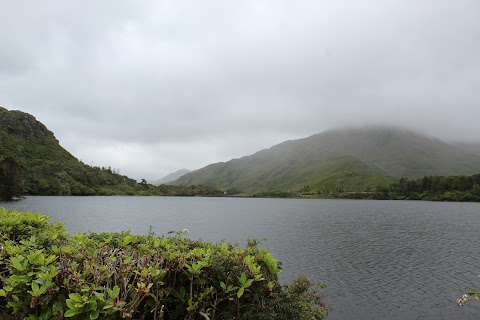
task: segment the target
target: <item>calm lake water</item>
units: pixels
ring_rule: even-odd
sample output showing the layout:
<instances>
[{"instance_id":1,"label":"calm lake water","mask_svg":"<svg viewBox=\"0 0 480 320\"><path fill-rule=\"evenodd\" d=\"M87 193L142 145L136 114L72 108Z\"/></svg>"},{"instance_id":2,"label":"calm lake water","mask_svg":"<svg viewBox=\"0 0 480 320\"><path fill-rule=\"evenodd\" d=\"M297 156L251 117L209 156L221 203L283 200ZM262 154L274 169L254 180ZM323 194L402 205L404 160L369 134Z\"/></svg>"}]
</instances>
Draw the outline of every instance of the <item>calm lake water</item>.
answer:
<instances>
[{"instance_id":1,"label":"calm lake water","mask_svg":"<svg viewBox=\"0 0 480 320\"><path fill-rule=\"evenodd\" d=\"M190 238L201 238L208 241L226 240L244 245L247 238L268 238L264 245L283 263L282 283L302 273L329 286L323 292L328 302L336 306L328 319L480 319L480 302L473 302L460 309L454 300L473 288L480 288L480 281L477 277L480 272L480 203L450 203L398 201L257 199L217 198L148 197L29 197L25 200L15 203L0 203L3 207L48 214L56 220L62 220L70 232L93 232L130 230L134 233L147 233L150 225L158 235L173 230L190 229Z\"/></svg>"}]
</instances>

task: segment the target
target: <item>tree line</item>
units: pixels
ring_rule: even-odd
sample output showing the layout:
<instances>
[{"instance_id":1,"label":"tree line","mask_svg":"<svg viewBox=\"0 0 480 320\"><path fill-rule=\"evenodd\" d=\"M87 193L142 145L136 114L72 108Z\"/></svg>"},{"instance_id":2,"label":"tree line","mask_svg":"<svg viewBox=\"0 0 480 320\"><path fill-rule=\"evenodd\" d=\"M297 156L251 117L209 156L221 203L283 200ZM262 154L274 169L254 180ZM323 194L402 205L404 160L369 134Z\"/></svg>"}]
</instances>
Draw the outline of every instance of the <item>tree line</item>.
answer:
<instances>
[{"instance_id":1,"label":"tree line","mask_svg":"<svg viewBox=\"0 0 480 320\"><path fill-rule=\"evenodd\" d=\"M140 183L109 168L94 167L86 165L80 161L73 159L60 163L49 160L40 161L32 166L33 162L21 161L12 156L0 158L0 200L9 200L26 195L73 195L82 196L105 195L118 195L165 196L215 196L224 194L219 190L208 186L197 185L189 186L178 186L168 185L154 186L147 183L143 178Z\"/></svg>"},{"instance_id":2,"label":"tree line","mask_svg":"<svg viewBox=\"0 0 480 320\"><path fill-rule=\"evenodd\" d=\"M0 200L10 200L16 197L20 197L23 191L23 186L20 168L18 161L14 157L8 156L10 157L0 157Z\"/></svg>"},{"instance_id":3,"label":"tree line","mask_svg":"<svg viewBox=\"0 0 480 320\"><path fill-rule=\"evenodd\" d=\"M476 202L480 202L480 174L476 174L471 176L425 176L422 178L413 179L405 177L401 178L397 181L387 186L378 186L374 188L369 192L342 192L329 194L327 198L359 199L396 200L416 200L439 201Z\"/></svg>"},{"instance_id":4,"label":"tree line","mask_svg":"<svg viewBox=\"0 0 480 320\"><path fill-rule=\"evenodd\" d=\"M480 201L480 174L476 174L471 176L425 176L422 178L415 179L401 178L398 182L393 184L388 188L379 188L380 195L384 196L388 199L428 200L439 201Z\"/></svg>"},{"instance_id":5,"label":"tree line","mask_svg":"<svg viewBox=\"0 0 480 320\"><path fill-rule=\"evenodd\" d=\"M346 199L365 199L388 200L418 200L443 201L480 202L480 174L468 176L425 176L422 178L413 179L406 177L401 178L396 182L386 185L373 186L367 190L361 192L344 190L337 188L333 190L329 190L313 191L305 188L295 191L276 190L253 194L252 197L275 198L323 198Z\"/></svg>"}]
</instances>

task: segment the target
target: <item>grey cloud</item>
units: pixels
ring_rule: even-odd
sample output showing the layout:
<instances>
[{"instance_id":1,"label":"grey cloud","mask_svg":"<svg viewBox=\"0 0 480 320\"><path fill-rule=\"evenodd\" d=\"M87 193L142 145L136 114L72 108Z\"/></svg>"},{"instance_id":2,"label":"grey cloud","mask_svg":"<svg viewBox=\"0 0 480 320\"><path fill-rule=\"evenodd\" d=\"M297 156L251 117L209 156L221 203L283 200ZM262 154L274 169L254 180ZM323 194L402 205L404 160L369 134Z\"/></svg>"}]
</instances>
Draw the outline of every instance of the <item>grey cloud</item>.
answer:
<instances>
[{"instance_id":1,"label":"grey cloud","mask_svg":"<svg viewBox=\"0 0 480 320\"><path fill-rule=\"evenodd\" d=\"M153 175L158 172L187 166L192 169L201 165L252 152L282 139L295 138L339 126L385 123L418 129L444 139L470 139L480 135L475 119L479 118L480 48L480 4L474 0L408 1L251 1L238 2L216 1L158 2L108 1L96 2L74 1L9 1L0 13L0 104L32 113L50 128L72 153L80 153L84 161L106 161L105 146L86 146L97 141L117 147L117 158L130 159L118 164L133 169L142 166ZM126 149L143 154L142 159L135 159Z\"/></svg>"}]
</instances>

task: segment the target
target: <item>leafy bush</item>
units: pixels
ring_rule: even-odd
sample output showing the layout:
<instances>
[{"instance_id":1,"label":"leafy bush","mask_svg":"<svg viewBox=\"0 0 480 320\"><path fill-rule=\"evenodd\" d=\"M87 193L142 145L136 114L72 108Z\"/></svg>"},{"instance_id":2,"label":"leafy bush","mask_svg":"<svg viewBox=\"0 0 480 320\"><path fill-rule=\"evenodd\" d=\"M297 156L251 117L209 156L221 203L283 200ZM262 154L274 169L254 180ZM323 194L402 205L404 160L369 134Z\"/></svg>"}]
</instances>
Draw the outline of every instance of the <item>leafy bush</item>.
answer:
<instances>
[{"instance_id":1,"label":"leafy bush","mask_svg":"<svg viewBox=\"0 0 480 320\"><path fill-rule=\"evenodd\" d=\"M8 211L0 208L0 318L5 319L183 319L323 319L327 314L326 308L308 280L304 277L297 278L290 286L281 286L278 281L279 263L267 250L258 247L258 242L250 241L244 249L225 243L210 243L184 238L179 234L174 237L160 237L153 234L143 235L133 235L128 232L118 233L82 234L68 235L60 223L50 225L48 217L43 215Z\"/></svg>"}]
</instances>

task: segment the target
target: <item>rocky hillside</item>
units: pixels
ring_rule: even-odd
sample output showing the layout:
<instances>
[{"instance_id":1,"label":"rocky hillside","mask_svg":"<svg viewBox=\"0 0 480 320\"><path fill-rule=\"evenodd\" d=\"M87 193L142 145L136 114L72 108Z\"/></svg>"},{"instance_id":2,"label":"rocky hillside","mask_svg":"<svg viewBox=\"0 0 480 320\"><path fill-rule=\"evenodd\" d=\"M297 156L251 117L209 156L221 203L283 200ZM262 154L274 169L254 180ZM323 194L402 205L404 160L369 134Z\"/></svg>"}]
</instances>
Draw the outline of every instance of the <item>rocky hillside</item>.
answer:
<instances>
[{"instance_id":1,"label":"rocky hillside","mask_svg":"<svg viewBox=\"0 0 480 320\"><path fill-rule=\"evenodd\" d=\"M88 166L81 162L63 148L50 130L30 114L19 111L9 111L4 108L0 108L0 161L9 159L9 163L15 163L20 170L20 176L22 193L41 195L83 195L106 194L134 194L139 187L135 180L113 173L111 169ZM5 171L6 163L1 169ZM4 177L10 175L3 172Z\"/></svg>"}]
</instances>

